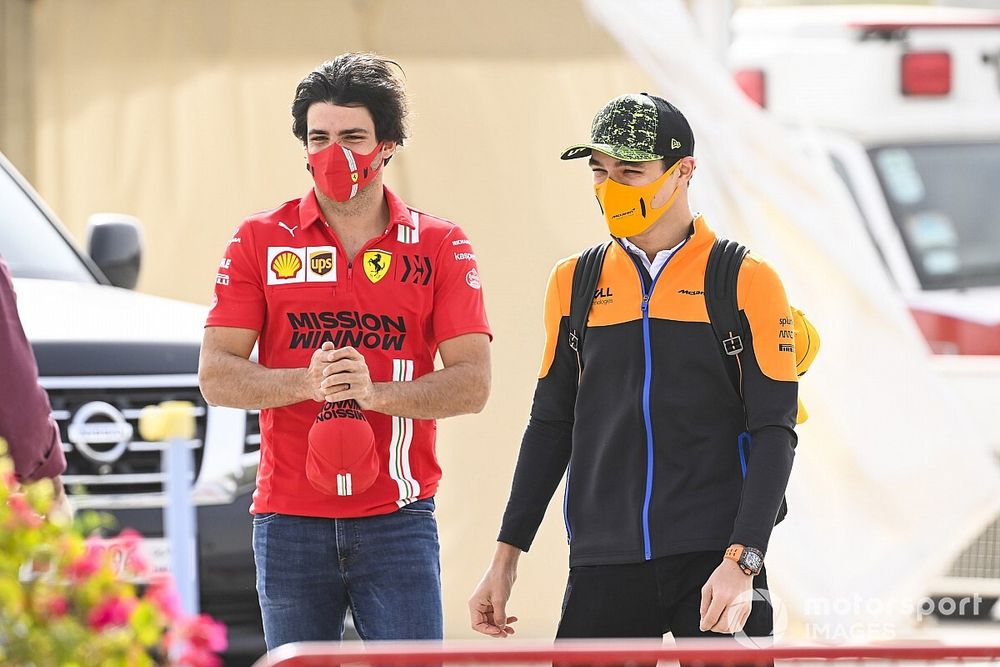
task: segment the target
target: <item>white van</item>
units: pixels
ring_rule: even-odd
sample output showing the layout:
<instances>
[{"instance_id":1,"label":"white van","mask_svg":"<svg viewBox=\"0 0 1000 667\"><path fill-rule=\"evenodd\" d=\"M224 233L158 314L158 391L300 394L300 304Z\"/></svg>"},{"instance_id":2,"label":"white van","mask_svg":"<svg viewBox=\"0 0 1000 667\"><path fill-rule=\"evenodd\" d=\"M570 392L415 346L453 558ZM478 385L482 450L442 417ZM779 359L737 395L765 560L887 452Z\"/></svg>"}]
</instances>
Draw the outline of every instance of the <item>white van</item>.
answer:
<instances>
[{"instance_id":1,"label":"white van","mask_svg":"<svg viewBox=\"0 0 1000 667\"><path fill-rule=\"evenodd\" d=\"M874 244L928 342L937 369L972 407L982 431L992 437L1000 457L1000 427L993 417L1000 399L1000 11L914 6L841 6L742 9L732 16L729 63L737 83L752 100L797 131L807 145L828 157L852 194ZM977 593L988 597L977 619L987 620L1000 592L1000 517L994 525L968 548L934 587L937 594Z\"/></svg>"},{"instance_id":2,"label":"white van","mask_svg":"<svg viewBox=\"0 0 1000 667\"><path fill-rule=\"evenodd\" d=\"M255 584L249 508L259 456L260 438L257 413L208 406L198 388L197 368L206 307L135 293L141 257L141 231L134 217L110 214L93 215L88 232L88 254L81 253L48 207L15 168L0 153L0 252L13 274L19 314L38 363L41 384L46 387L60 431L67 463L63 480L75 508L113 514L120 527L133 527L145 536L146 554L154 570L166 568L170 559L163 526L165 472L160 462L164 443L142 441L137 421L142 407L168 400L186 400L196 405L197 436L191 443L195 472L192 497L197 509L197 555L200 609L227 624L230 645L226 658L248 662L265 651Z\"/></svg>"}]
</instances>

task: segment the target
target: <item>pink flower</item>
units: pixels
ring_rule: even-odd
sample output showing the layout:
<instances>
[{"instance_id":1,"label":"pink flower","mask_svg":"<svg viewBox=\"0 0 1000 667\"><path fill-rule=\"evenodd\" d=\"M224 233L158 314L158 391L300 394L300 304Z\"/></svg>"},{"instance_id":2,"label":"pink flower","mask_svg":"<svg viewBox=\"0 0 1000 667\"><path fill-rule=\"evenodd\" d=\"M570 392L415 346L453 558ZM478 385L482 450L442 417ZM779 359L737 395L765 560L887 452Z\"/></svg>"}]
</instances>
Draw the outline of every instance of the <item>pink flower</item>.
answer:
<instances>
[{"instance_id":1,"label":"pink flower","mask_svg":"<svg viewBox=\"0 0 1000 667\"><path fill-rule=\"evenodd\" d=\"M20 493L9 495L8 504L21 524L31 529L37 528L42 525L43 521L31 507L24 495Z\"/></svg>"},{"instance_id":2,"label":"pink flower","mask_svg":"<svg viewBox=\"0 0 1000 667\"><path fill-rule=\"evenodd\" d=\"M67 571L68 575L73 582L79 582L88 578L97 572L101 568L104 554L104 549L96 538L88 538L85 553L70 564Z\"/></svg>"},{"instance_id":3,"label":"pink flower","mask_svg":"<svg viewBox=\"0 0 1000 667\"><path fill-rule=\"evenodd\" d=\"M142 545L144 538L139 532L131 528L126 528L119 533L118 539L120 540L125 556L124 571L141 576L147 574L150 569L150 565L142 551Z\"/></svg>"},{"instance_id":4,"label":"pink flower","mask_svg":"<svg viewBox=\"0 0 1000 667\"><path fill-rule=\"evenodd\" d=\"M88 625L93 629L98 631L110 626L125 626L128 622L137 602L132 598L121 598L116 596L102 602L93 608L88 615Z\"/></svg>"},{"instance_id":5,"label":"pink flower","mask_svg":"<svg viewBox=\"0 0 1000 667\"><path fill-rule=\"evenodd\" d=\"M178 656L176 664L189 665L196 667L217 667L222 663L215 654L225 650L228 645L225 626L207 615L203 615L181 619L167 635L164 641L171 656Z\"/></svg>"},{"instance_id":6,"label":"pink flower","mask_svg":"<svg viewBox=\"0 0 1000 667\"><path fill-rule=\"evenodd\" d=\"M126 570L131 573L140 577L145 575L151 570L151 566L147 558L139 551L131 552L126 563Z\"/></svg>"},{"instance_id":7,"label":"pink flower","mask_svg":"<svg viewBox=\"0 0 1000 667\"><path fill-rule=\"evenodd\" d=\"M201 614L191 620L189 627L189 640L192 645L215 652L225 651L228 645L226 625L214 620L210 615Z\"/></svg>"},{"instance_id":8,"label":"pink flower","mask_svg":"<svg viewBox=\"0 0 1000 667\"><path fill-rule=\"evenodd\" d=\"M192 648L188 648L187 650L181 653L176 663L178 665L183 665L186 667L220 667L222 663L221 659L216 655L211 653Z\"/></svg>"},{"instance_id":9,"label":"pink flower","mask_svg":"<svg viewBox=\"0 0 1000 667\"><path fill-rule=\"evenodd\" d=\"M47 601L45 611L51 618L58 618L64 616L67 612L69 608L69 604L66 597L60 595L56 595Z\"/></svg>"},{"instance_id":10,"label":"pink flower","mask_svg":"<svg viewBox=\"0 0 1000 667\"><path fill-rule=\"evenodd\" d=\"M145 599L151 602L159 612L172 621L179 619L182 614L180 597L174 586L172 578L168 575L161 575L152 579L145 592Z\"/></svg>"},{"instance_id":11,"label":"pink flower","mask_svg":"<svg viewBox=\"0 0 1000 667\"><path fill-rule=\"evenodd\" d=\"M136 529L128 527L121 530L118 535L118 539L128 546L131 547L136 547L141 544L144 538Z\"/></svg>"}]
</instances>

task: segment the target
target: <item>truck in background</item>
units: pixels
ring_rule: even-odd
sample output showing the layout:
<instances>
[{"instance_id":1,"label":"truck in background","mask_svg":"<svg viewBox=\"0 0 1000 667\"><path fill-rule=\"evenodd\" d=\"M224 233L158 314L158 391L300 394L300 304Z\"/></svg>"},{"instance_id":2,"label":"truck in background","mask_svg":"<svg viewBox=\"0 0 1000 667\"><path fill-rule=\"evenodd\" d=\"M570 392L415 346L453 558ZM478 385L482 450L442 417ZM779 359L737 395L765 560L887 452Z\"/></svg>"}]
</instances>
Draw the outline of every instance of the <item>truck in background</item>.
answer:
<instances>
[{"instance_id":1,"label":"truck in background","mask_svg":"<svg viewBox=\"0 0 1000 667\"><path fill-rule=\"evenodd\" d=\"M993 418L1000 393L1000 12L923 6L839 6L745 8L733 13L728 59L736 82L750 99L798 133L809 150L825 155L852 195L873 243L929 345L935 367L978 419L977 428L991 438L1000 463L1000 429ZM976 612L954 614L950 619L1000 623L1000 522L1000 517L962 553L928 593L935 596L980 595L985 599Z\"/></svg>"},{"instance_id":2,"label":"truck in background","mask_svg":"<svg viewBox=\"0 0 1000 667\"><path fill-rule=\"evenodd\" d=\"M198 389L197 367L206 307L131 292L138 278L141 255L141 230L136 219L111 213L92 216L88 229L88 255L78 251L57 219L23 177L0 154L0 250L14 275L19 314L38 361L41 384L47 389L60 430L67 461L64 483L75 508L111 513L122 527L133 527L145 536L146 555L154 570L166 570L170 555L163 530L165 472L160 464L164 443L141 441L138 429L139 412L144 406L170 400L188 400L196 406L197 436L190 444L194 460L193 500L197 514L197 551L200 609L226 624L230 640L229 659L245 665L265 652L256 592L249 509L259 457L260 440L257 413L208 406Z\"/></svg>"}]
</instances>

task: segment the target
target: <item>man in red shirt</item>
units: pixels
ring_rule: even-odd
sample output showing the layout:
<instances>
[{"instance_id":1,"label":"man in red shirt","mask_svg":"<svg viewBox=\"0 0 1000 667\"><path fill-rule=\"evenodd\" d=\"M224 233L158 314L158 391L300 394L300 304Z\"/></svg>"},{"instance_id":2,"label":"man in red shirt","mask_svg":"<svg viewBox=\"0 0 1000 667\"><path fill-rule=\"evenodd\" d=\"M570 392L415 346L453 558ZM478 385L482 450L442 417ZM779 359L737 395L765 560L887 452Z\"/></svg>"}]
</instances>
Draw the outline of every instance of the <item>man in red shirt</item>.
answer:
<instances>
[{"instance_id":1,"label":"man in red shirt","mask_svg":"<svg viewBox=\"0 0 1000 667\"><path fill-rule=\"evenodd\" d=\"M319 66L299 83L292 107L294 135L303 142L315 187L302 197L248 218L236 231L221 262L203 344L200 368L201 391L211 404L261 410L261 458L252 508L257 584L268 649L294 641L340 639L348 607L363 639L438 639L442 637L439 550L433 499L441 473L434 451L435 419L480 411L488 398L490 378L490 335L475 257L467 235L457 225L412 209L381 183L383 169L405 138L406 101L401 84L391 75L390 62L369 54L348 53ZM309 432L325 402L355 401L372 426L379 469L370 488L360 490L338 480L314 487L307 472ZM354 410L326 406L325 415L357 415ZM259 364L248 360L256 342ZM444 368L433 368L438 352Z\"/></svg>"}]
</instances>

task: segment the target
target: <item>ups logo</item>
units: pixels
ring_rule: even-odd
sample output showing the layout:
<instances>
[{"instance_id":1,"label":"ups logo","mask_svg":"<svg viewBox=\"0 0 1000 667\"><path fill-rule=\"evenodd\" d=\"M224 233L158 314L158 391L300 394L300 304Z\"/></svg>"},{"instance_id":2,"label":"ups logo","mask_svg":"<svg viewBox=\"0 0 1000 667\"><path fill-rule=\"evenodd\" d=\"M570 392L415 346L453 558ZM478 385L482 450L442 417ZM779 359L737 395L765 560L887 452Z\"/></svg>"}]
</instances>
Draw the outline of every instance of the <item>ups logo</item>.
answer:
<instances>
[{"instance_id":1,"label":"ups logo","mask_svg":"<svg viewBox=\"0 0 1000 667\"><path fill-rule=\"evenodd\" d=\"M333 253L328 251L313 252L309 257L309 266L311 271L318 275L324 275L330 272L333 267Z\"/></svg>"}]
</instances>

